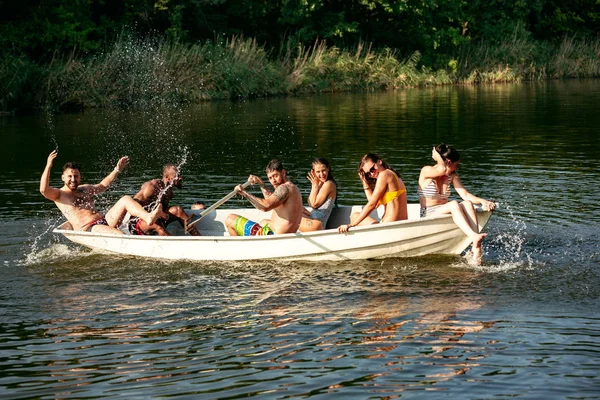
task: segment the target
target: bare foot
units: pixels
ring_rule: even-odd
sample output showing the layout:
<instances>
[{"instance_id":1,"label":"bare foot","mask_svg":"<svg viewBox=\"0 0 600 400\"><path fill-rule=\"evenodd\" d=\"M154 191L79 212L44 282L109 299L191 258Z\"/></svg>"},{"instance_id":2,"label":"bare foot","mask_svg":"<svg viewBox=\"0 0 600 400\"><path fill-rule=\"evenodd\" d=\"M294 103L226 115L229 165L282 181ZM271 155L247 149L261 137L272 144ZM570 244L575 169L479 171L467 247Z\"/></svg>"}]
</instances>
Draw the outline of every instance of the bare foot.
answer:
<instances>
[{"instance_id":1,"label":"bare foot","mask_svg":"<svg viewBox=\"0 0 600 400\"><path fill-rule=\"evenodd\" d=\"M473 236L473 247L476 248L481 248L481 244L483 240L487 235L487 233L480 233Z\"/></svg>"},{"instance_id":2,"label":"bare foot","mask_svg":"<svg viewBox=\"0 0 600 400\"><path fill-rule=\"evenodd\" d=\"M481 265L482 263L482 248L481 244L483 240L487 235L486 233L480 233L473 235L472 252L473 257L472 258L474 264L477 265Z\"/></svg>"},{"instance_id":3,"label":"bare foot","mask_svg":"<svg viewBox=\"0 0 600 400\"><path fill-rule=\"evenodd\" d=\"M474 265L481 265L482 263L482 251L481 246L477 247L472 246L472 261Z\"/></svg>"}]
</instances>

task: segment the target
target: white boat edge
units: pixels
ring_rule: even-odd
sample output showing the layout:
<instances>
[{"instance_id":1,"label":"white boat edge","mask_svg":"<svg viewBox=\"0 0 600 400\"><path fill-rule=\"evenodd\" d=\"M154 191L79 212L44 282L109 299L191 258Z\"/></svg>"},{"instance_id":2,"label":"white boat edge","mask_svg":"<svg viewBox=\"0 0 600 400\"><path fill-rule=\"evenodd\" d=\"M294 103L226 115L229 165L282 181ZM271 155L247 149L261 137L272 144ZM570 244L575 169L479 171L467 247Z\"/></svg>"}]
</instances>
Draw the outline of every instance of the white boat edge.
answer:
<instances>
[{"instance_id":1,"label":"white boat edge","mask_svg":"<svg viewBox=\"0 0 600 400\"><path fill-rule=\"evenodd\" d=\"M268 213L263 213L254 209L218 209L210 213L197 224L202 236L179 235L167 236L148 236L104 234L71 230L67 221L52 231L63 236L73 242L94 249L99 249L113 253L167 260L220 261L281 260L331 261L421 256L431 254L461 254L470 244L470 240L454 223L450 215L444 215L419 218L419 204L409 204L409 220L351 228L347 234L338 233L337 226L348 222L350 213L361 210L362 206L344 206L334 209L326 230L306 233L301 232L269 236L239 237L226 235L223 222L229 213L237 213L255 221L270 217ZM492 213L479 209L477 215L480 232L487 225ZM173 233L183 233L182 229L174 228ZM379 216L384 209L380 207L376 212ZM199 212L187 210L189 214Z\"/></svg>"}]
</instances>

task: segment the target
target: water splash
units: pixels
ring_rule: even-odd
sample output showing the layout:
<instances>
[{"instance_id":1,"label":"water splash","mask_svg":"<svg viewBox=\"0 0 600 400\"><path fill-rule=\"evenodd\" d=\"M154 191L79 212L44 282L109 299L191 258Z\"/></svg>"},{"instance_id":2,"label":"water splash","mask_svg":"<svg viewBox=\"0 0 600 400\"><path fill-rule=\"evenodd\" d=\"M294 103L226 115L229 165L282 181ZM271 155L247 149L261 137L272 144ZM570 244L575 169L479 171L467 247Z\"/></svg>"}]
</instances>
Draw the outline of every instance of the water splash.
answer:
<instances>
[{"instance_id":1,"label":"water splash","mask_svg":"<svg viewBox=\"0 0 600 400\"><path fill-rule=\"evenodd\" d=\"M157 198L155 202L151 203L151 209L154 209L156 205L160 204L163 197L174 185L180 176L182 167L186 164L189 154L189 150L187 146L179 146L179 152L181 153L181 157L179 161L175 165L177 172L174 179L170 182L158 193Z\"/></svg>"},{"instance_id":2,"label":"water splash","mask_svg":"<svg viewBox=\"0 0 600 400\"><path fill-rule=\"evenodd\" d=\"M33 242L29 248L29 253L25 254L25 259L24 264L28 265L39 261L38 255L41 251L42 244L41 243L43 239L47 238L49 233L56 227L61 217L57 217L44 221L45 227L43 232L34 235ZM31 227L32 231L38 230L36 224L32 224Z\"/></svg>"},{"instance_id":3,"label":"water splash","mask_svg":"<svg viewBox=\"0 0 600 400\"><path fill-rule=\"evenodd\" d=\"M491 237L488 235L487 247L484 258L484 264L474 268L488 272L503 272L523 267L528 268L533 268L534 262L532 256L525 248L527 233L527 225L524 220L518 218L510 204L504 203L502 208L503 218L508 223L501 227L501 231ZM485 262L485 259L493 253L497 254L498 258L497 262L491 264Z\"/></svg>"},{"instance_id":4,"label":"water splash","mask_svg":"<svg viewBox=\"0 0 600 400\"><path fill-rule=\"evenodd\" d=\"M83 254L87 254L90 252L88 251L84 253L84 250L72 247L66 244L60 243L56 243L39 250L32 250L21 263L23 266L32 266L40 264L46 265L55 262L63 262L75 259L79 260Z\"/></svg>"}]
</instances>

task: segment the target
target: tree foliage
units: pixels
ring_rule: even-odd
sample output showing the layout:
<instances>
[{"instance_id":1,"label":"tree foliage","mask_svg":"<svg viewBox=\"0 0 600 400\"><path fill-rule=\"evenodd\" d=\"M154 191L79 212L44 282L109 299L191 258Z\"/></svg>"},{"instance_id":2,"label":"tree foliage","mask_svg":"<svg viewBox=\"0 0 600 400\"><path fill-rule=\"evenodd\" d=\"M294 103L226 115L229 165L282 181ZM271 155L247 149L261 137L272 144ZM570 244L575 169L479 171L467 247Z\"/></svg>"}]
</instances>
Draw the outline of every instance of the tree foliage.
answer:
<instances>
[{"instance_id":1,"label":"tree foliage","mask_svg":"<svg viewBox=\"0 0 600 400\"><path fill-rule=\"evenodd\" d=\"M156 33L191 43L236 35L251 37L268 48L277 48L283 40L293 39L308 44L321 40L339 47L351 47L362 41L380 48L392 48L406 55L418 50L423 55L422 62L431 65L453 55L462 44L477 40L499 42L515 34L541 40L558 40L566 34L593 37L600 31L600 0L594 0L123 0L26 0L14 1L0 0L0 51L26 55L38 60L56 52L96 52L112 42L124 29L143 34Z\"/></svg>"}]
</instances>

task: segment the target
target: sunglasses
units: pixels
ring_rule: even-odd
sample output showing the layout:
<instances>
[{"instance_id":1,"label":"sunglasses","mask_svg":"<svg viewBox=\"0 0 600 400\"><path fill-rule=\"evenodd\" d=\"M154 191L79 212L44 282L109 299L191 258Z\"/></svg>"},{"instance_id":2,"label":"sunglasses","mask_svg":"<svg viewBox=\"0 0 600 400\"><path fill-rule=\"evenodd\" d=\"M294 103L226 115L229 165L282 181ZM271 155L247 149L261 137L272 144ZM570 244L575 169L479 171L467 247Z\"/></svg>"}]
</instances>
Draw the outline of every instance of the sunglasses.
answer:
<instances>
[{"instance_id":1,"label":"sunglasses","mask_svg":"<svg viewBox=\"0 0 600 400\"><path fill-rule=\"evenodd\" d=\"M374 163L373 166L368 170L370 171L364 172L363 170L363 172L365 176L369 176L373 174L376 170L376 167Z\"/></svg>"}]
</instances>

